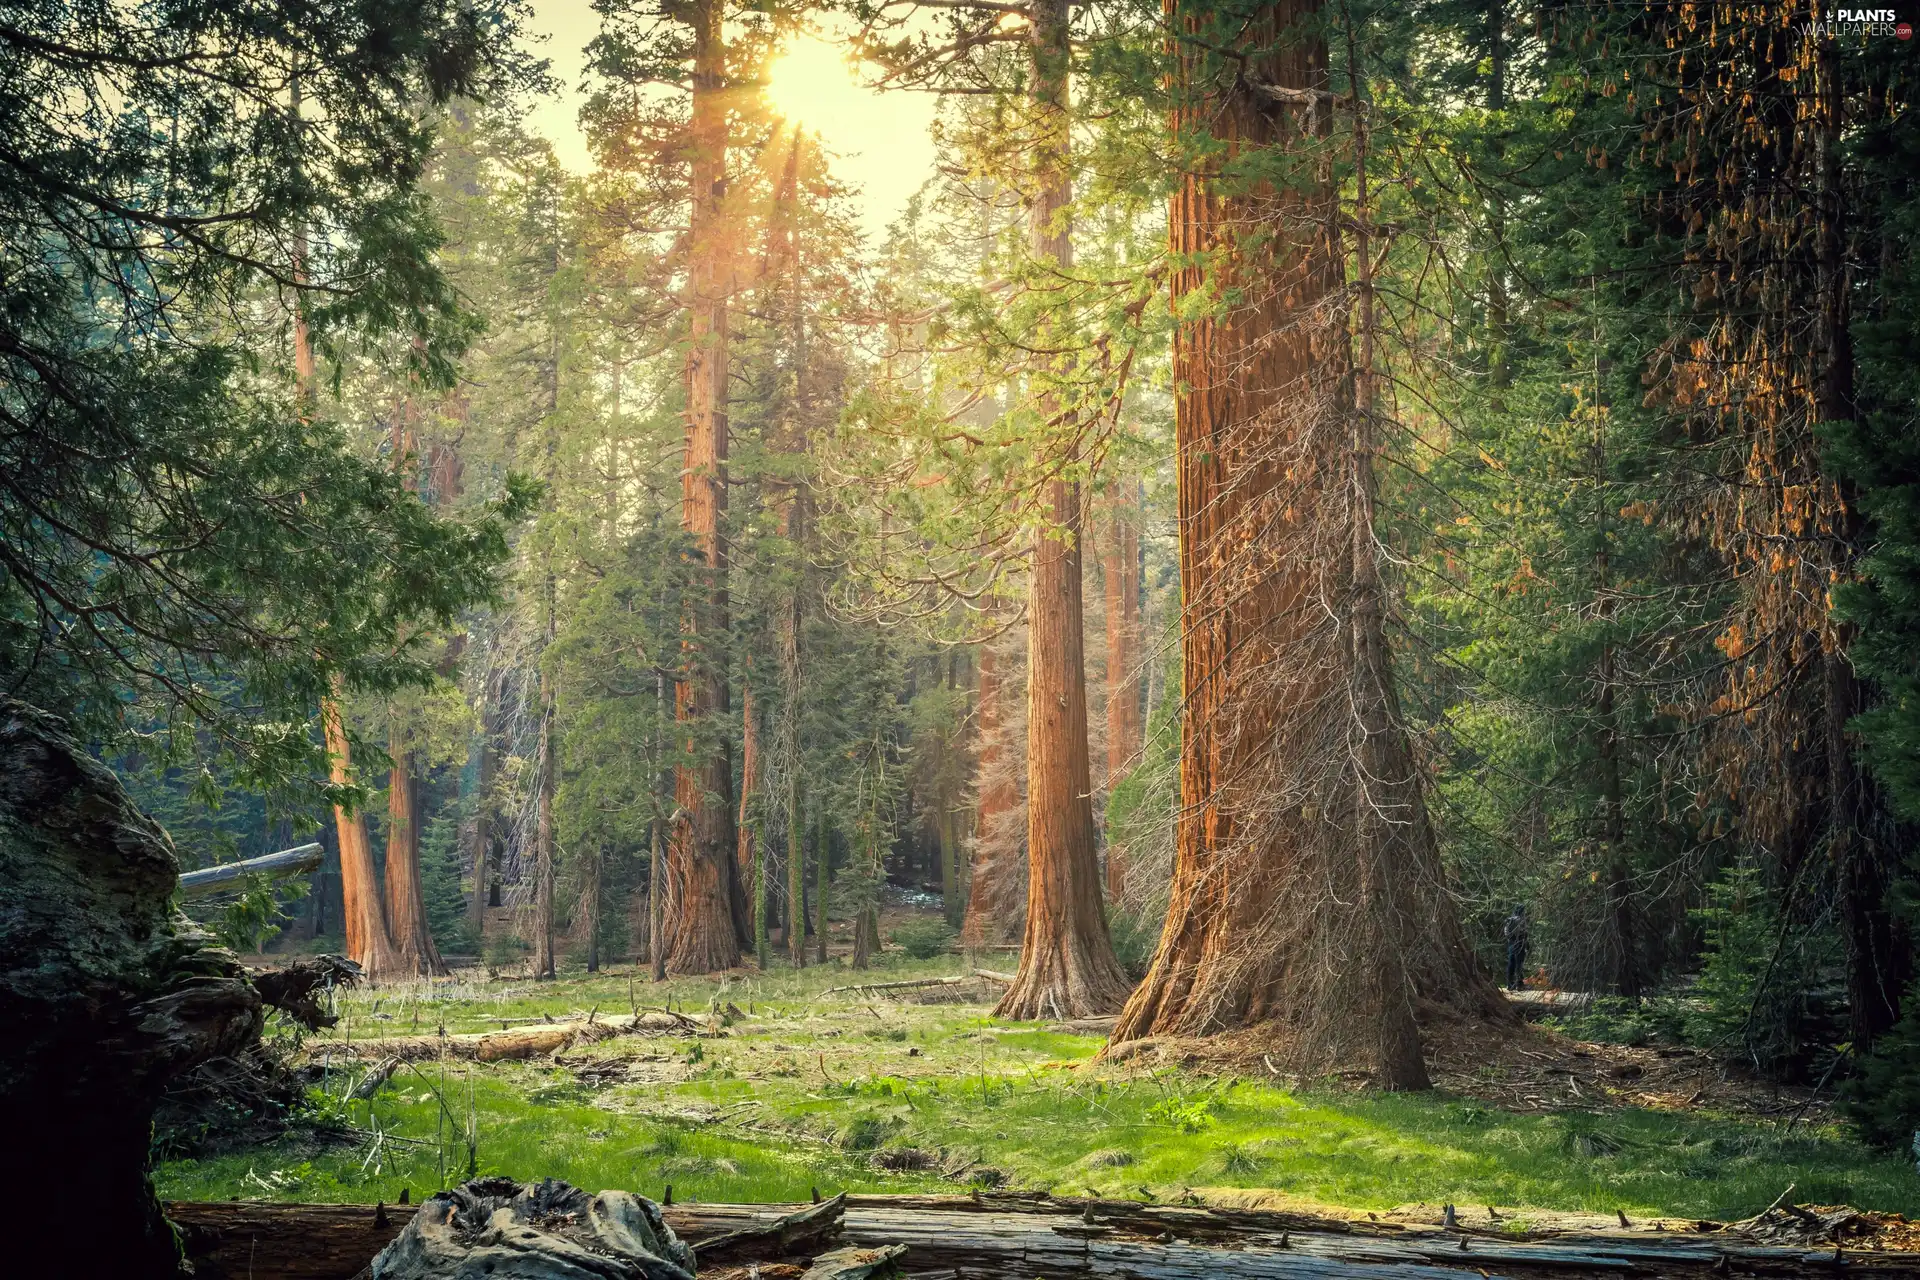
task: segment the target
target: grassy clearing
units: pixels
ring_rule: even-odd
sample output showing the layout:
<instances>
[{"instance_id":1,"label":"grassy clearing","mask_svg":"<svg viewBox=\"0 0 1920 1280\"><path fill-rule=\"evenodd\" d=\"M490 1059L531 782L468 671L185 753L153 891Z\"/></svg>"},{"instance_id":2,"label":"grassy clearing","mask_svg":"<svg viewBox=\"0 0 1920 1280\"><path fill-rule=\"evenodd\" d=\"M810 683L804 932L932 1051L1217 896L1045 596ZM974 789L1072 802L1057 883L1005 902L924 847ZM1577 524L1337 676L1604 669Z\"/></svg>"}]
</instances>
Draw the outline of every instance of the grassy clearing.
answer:
<instances>
[{"instance_id":1,"label":"grassy clearing","mask_svg":"<svg viewBox=\"0 0 1920 1280\"><path fill-rule=\"evenodd\" d=\"M393 1200L404 1185L416 1195L467 1173L460 1129L475 1118L478 1171L564 1178L584 1187L620 1187L707 1201L789 1201L834 1191L951 1191L982 1184L1167 1200L1201 1188L1265 1190L1364 1210L1420 1202L1729 1219L1760 1210L1791 1182L1799 1199L1895 1210L1920 1202L1920 1179L1908 1163L1872 1154L1839 1130L1723 1116L1632 1109L1518 1115L1449 1095L1371 1096L1331 1091L1286 1092L1265 1082L1091 1063L1100 1039L990 1019L987 1005L821 992L861 978L833 964L822 969L632 987L634 1000L699 1015L731 1003L747 1014L717 1039L617 1038L566 1055L569 1064L426 1064L398 1075L370 1100L325 1104L361 1131L342 1142L302 1132L267 1147L159 1168L162 1196L186 1199ZM351 994L342 1002L342 1037L489 1029L508 1019L630 1007L625 973L549 983L443 983L431 990ZM890 963L863 980L884 981L960 971L958 960Z\"/></svg>"}]
</instances>

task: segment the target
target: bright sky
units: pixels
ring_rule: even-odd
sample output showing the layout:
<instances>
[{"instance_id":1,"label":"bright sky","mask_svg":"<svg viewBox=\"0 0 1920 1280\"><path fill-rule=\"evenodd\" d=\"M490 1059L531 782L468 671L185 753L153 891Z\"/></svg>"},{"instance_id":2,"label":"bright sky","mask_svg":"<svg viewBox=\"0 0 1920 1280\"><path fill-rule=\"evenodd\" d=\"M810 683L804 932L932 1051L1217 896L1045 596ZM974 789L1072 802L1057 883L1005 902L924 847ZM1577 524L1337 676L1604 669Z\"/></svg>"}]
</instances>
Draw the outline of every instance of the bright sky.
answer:
<instances>
[{"instance_id":1,"label":"bright sky","mask_svg":"<svg viewBox=\"0 0 1920 1280\"><path fill-rule=\"evenodd\" d=\"M898 91L884 92L863 88L844 56L844 46L829 34L796 40L775 63L770 94L776 110L816 132L826 150L836 155L835 173L863 194L861 226L876 242L933 171L934 155L930 134L936 103L931 95ZM598 18L587 0L533 0L532 29L550 38L535 51L550 60L563 92L536 105L529 125L552 142L563 165L584 173L592 162L577 120L586 44L598 33Z\"/></svg>"}]
</instances>

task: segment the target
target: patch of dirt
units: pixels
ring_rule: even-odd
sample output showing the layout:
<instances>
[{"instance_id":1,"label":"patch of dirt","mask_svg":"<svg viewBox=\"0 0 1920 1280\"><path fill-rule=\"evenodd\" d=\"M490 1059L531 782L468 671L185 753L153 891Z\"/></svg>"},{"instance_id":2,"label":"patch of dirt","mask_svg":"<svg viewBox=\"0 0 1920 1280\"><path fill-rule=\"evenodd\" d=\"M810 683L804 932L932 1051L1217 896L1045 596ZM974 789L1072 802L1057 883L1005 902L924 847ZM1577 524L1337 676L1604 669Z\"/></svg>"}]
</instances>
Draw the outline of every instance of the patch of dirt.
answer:
<instances>
[{"instance_id":1,"label":"patch of dirt","mask_svg":"<svg viewBox=\"0 0 1920 1280\"><path fill-rule=\"evenodd\" d=\"M1680 1047L1638 1047L1581 1041L1531 1024L1462 1023L1422 1029L1435 1086L1521 1113L1615 1106L1773 1118L1796 1117L1819 1125L1833 1119L1830 1104L1807 1088L1776 1084L1699 1050Z\"/></svg>"},{"instance_id":2,"label":"patch of dirt","mask_svg":"<svg viewBox=\"0 0 1920 1280\"><path fill-rule=\"evenodd\" d=\"M1809 1089L1774 1083L1699 1050L1681 1047L1637 1047L1580 1041L1516 1018L1512 1020L1426 1020L1420 1029L1434 1086L1513 1112L1551 1112L1627 1106L1673 1111L1705 1111L1734 1116L1799 1119L1817 1126L1834 1118L1830 1103ZM1372 1082L1366 1071L1336 1070L1311 1075L1288 1071L1271 1028L1255 1027L1202 1039L1154 1038L1111 1047L1099 1061L1125 1069L1171 1065L1269 1079L1293 1088L1302 1085L1366 1087Z\"/></svg>"}]
</instances>

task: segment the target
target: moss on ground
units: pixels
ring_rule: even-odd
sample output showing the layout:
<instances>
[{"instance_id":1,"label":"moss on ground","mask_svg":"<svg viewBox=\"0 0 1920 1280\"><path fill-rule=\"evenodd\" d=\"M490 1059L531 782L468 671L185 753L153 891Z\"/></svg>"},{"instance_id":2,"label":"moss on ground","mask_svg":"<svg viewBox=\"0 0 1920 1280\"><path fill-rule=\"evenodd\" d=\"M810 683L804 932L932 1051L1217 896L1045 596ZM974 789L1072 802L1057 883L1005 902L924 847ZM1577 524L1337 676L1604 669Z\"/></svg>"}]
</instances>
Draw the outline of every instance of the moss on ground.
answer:
<instances>
[{"instance_id":1,"label":"moss on ground","mask_svg":"<svg viewBox=\"0 0 1920 1280\"><path fill-rule=\"evenodd\" d=\"M485 1030L508 1019L665 1005L698 1016L740 1009L720 1038L617 1038L565 1055L567 1063L424 1064L401 1071L369 1100L338 1101L360 1064L329 1076L320 1111L349 1127L338 1133L310 1126L255 1150L160 1166L157 1179L167 1199L395 1200L403 1186L417 1196L469 1172L468 1125L474 1130L471 1166L484 1173L559 1177L588 1188L617 1187L704 1201L794 1201L818 1191L907 1192L1001 1185L1077 1195L1174 1199L1201 1187L1264 1190L1371 1211L1416 1202L1729 1219L1760 1210L1792 1182L1798 1199L1897 1211L1920 1201L1920 1179L1908 1163L1871 1153L1839 1128L1733 1116L1626 1109L1515 1115L1463 1097L1282 1090L1267 1082L1092 1062L1100 1038L990 1019L987 1003L918 1003L915 992L823 994L830 986L961 972L957 959L891 963L866 976L828 967L653 985L625 974L563 977L559 982L455 982L344 997L338 1038ZM962 993L935 987L929 1002Z\"/></svg>"}]
</instances>

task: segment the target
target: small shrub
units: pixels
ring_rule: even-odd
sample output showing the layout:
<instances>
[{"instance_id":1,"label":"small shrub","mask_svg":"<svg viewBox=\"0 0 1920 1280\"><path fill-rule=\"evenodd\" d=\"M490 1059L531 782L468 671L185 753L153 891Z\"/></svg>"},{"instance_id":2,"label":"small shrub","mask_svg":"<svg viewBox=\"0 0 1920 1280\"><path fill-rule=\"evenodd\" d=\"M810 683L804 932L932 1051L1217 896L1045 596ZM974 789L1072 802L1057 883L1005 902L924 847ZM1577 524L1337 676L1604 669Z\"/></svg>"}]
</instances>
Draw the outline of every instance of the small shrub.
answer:
<instances>
[{"instance_id":1,"label":"small shrub","mask_svg":"<svg viewBox=\"0 0 1920 1280\"><path fill-rule=\"evenodd\" d=\"M1588 1158L1600 1158L1617 1154L1628 1145L1622 1138L1603 1129L1595 1117L1589 1113L1574 1112L1564 1114L1559 1120L1561 1150L1567 1154Z\"/></svg>"},{"instance_id":2,"label":"small shrub","mask_svg":"<svg viewBox=\"0 0 1920 1280\"><path fill-rule=\"evenodd\" d=\"M843 1149L851 1151L872 1151L882 1146L894 1127L888 1119L874 1115L859 1115L849 1119L840 1127L835 1136L835 1143Z\"/></svg>"},{"instance_id":3,"label":"small shrub","mask_svg":"<svg viewBox=\"0 0 1920 1280\"><path fill-rule=\"evenodd\" d=\"M503 932L486 939L484 951L485 962L489 969L497 971L517 966L531 950L531 944L516 933Z\"/></svg>"},{"instance_id":4,"label":"small shrub","mask_svg":"<svg viewBox=\"0 0 1920 1280\"><path fill-rule=\"evenodd\" d=\"M1857 1076L1847 1082L1842 1091L1842 1108L1868 1142L1885 1149L1910 1151L1920 1168L1920 982L1909 990L1904 1017L1875 1043L1873 1052L1860 1061Z\"/></svg>"},{"instance_id":5,"label":"small shrub","mask_svg":"<svg viewBox=\"0 0 1920 1280\"><path fill-rule=\"evenodd\" d=\"M1236 1176L1253 1176L1259 1174L1266 1164L1266 1158L1239 1144L1229 1144L1221 1149L1221 1164L1225 1173Z\"/></svg>"},{"instance_id":6,"label":"small shrub","mask_svg":"<svg viewBox=\"0 0 1920 1280\"><path fill-rule=\"evenodd\" d=\"M1176 1097L1164 1099L1148 1108L1146 1114L1148 1120L1166 1125L1181 1133L1192 1134L1198 1133L1211 1126L1222 1105L1219 1099L1210 1092L1193 1097Z\"/></svg>"},{"instance_id":7,"label":"small shrub","mask_svg":"<svg viewBox=\"0 0 1920 1280\"><path fill-rule=\"evenodd\" d=\"M890 940L912 958L920 960L931 959L947 952L955 936L944 920L933 918L908 921L897 927L890 935Z\"/></svg>"},{"instance_id":8,"label":"small shrub","mask_svg":"<svg viewBox=\"0 0 1920 1280\"><path fill-rule=\"evenodd\" d=\"M1080 1163L1085 1167L1091 1169L1127 1167L1137 1162L1134 1154L1126 1150L1117 1148L1109 1148L1094 1151L1082 1158Z\"/></svg>"}]
</instances>

